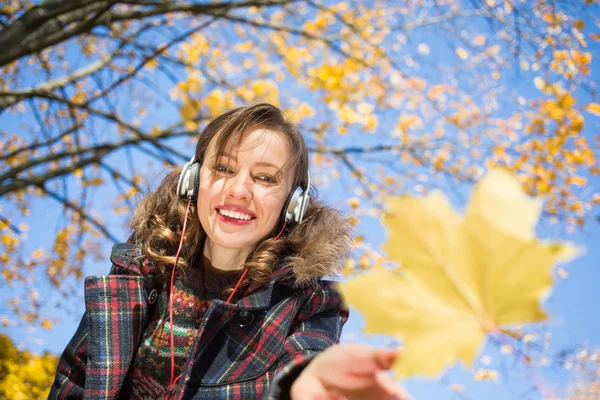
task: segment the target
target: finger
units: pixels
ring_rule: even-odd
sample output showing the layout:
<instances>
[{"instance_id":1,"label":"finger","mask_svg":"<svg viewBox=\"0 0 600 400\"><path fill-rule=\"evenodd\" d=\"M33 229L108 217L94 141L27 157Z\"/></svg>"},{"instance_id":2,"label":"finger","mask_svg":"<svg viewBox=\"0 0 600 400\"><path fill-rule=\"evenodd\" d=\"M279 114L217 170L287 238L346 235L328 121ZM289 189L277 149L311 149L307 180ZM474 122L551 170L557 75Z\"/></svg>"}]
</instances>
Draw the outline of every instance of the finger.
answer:
<instances>
[{"instance_id":1,"label":"finger","mask_svg":"<svg viewBox=\"0 0 600 400\"><path fill-rule=\"evenodd\" d=\"M380 372L376 374L376 381L380 388L384 391L390 396L396 399L403 400L412 400L412 398L403 388L397 381L393 376L388 373L384 372Z\"/></svg>"},{"instance_id":2,"label":"finger","mask_svg":"<svg viewBox=\"0 0 600 400\"><path fill-rule=\"evenodd\" d=\"M292 385L291 396L292 400L337 400L331 398L329 394L320 381L320 380L311 376L302 376Z\"/></svg>"},{"instance_id":3,"label":"finger","mask_svg":"<svg viewBox=\"0 0 600 400\"><path fill-rule=\"evenodd\" d=\"M389 359L391 358L394 353L388 350L382 349L375 349L371 346L365 344L353 343L344 345L344 353L341 354L342 357L347 358L350 364L348 366L353 369L355 368L360 371L374 371L380 369L387 369L386 366L391 364Z\"/></svg>"},{"instance_id":4,"label":"finger","mask_svg":"<svg viewBox=\"0 0 600 400\"><path fill-rule=\"evenodd\" d=\"M376 366L380 369L387 370L391 368L399 353L397 350L381 349L376 349L373 355Z\"/></svg>"},{"instance_id":5,"label":"finger","mask_svg":"<svg viewBox=\"0 0 600 400\"><path fill-rule=\"evenodd\" d=\"M348 365L348 373L365 376L372 376L379 371L390 369L398 356L398 350L379 349L375 349L371 347L360 347L362 348L353 349L353 358L352 363Z\"/></svg>"}]
</instances>

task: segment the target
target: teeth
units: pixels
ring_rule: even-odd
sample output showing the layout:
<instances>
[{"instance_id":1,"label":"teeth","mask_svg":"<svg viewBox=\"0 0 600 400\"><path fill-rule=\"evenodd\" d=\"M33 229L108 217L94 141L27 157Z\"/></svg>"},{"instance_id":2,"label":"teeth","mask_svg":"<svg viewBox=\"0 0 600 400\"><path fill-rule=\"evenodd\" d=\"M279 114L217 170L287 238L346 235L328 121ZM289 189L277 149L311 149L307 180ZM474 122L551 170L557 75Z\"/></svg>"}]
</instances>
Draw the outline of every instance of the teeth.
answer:
<instances>
[{"instance_id":1,"label":"teeth","mask_svg":"<svg viewBox=\"0 0 600 400\"><path fill-rule=\"evenodd\" d=\"M249 215L234 211L227 210L223 210L219 209L219 213L225 216L232 218L244 220L250 220L251 216Z\"/></svg>"}]
</instances>

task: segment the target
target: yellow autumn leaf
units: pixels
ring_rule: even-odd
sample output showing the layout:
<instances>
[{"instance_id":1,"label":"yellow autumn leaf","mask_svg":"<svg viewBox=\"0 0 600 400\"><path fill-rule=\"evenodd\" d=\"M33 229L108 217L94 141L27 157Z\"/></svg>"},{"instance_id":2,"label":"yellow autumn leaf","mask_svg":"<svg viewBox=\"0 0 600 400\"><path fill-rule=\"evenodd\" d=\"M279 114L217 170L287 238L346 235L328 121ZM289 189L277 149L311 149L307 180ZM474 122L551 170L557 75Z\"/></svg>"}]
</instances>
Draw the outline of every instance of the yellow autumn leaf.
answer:
<instances>
[{"instance_id":1,"label":"yellow autumn leaf","mask_svg":"<svg viewBox=\"0 0 600 400\"><path fill-rule=\"evenodd\" d=\"M8 336L4 334L0 334L0 372L0 399L38 399L47 398L53 381L58 359L55 355L48 353L40 355L33 354L27 351L19 350Z\"/></svg>"},{"instance_id":2,"label":"yellow autumn leaf","mask_svg":"<svg viewBox=\"0 0 600 400\"><path fill-rule=\"evenodd\" d=\"M103 178L97 177L90 180L88 179L82 180L82 186L86 187L95 186L99 186L103 184L104 182Z\"/></svg>"},{"instance_id":3,"label":"yellow autumn leaf","mask_svg":"<svg viewBox=\"0 0 600 400\"><path fill-rule=\"evenodd\" d=\"M311 106L306 103L302 103L292 111L289 113L291 118L296 122L300 122L305 119L311 117L315 115L315 111L314 110Z\"/></svg>"},{"instance_id":4,"label":"yellow autumn leaf","mask_svg":"<svg viewBox=\"0 0 600 400\"><path fill-rule=\"evenodd\" d=\"M279 104L279 94L278 89L276 85L273 81L269 80L259 80L252 83L251 88L255 98L260 99L269 103L275 104Z\"/></svg>"},{"instance_id":5,"label":"yellow autumn leaf","mask_svg":"<svg viewBox=\"0 0 600 400\"><path fill-rule=\"evenodd\" d=\"M42 327L47 330L51 330L53 325L51 321L48 318L44 318L44 319L41 324Z\"/></svg>"},{"instance_id":6,"label":"yellow autumn leaf","mask_svg":"<svg viewBox=\"0 0 600 400\"><path fill-rule=\"evenodd\" d=\"M197 101L193 99L186 98L186 99L180 108L180 114L183 120L193 120L196 116L199 110L199 105Z\"/></svg>"},{"instance_id":7,"label":"yellow autumn leaf","mask_svg":"<svg viewBox=\"0 0 600 400\"><path fill-rule=\"evenodd\" d=\"M376 115L372 114L365 116L365 118L364 127L367 132L371 132L371 133L375 131L378 125L378 120Z\"/></svg>"},{"instance_id":8,"label":"yellow autumn leaf","mask_svg":"<svg viewBox=\"0 0 600 400\"><path fill-rule=\"evenodd\" d=\"M468 51L463 48L456 48L456 53L459 58L463 60L465 60L467 59L469 55Z\"/></svg>"},{"instance_id":9,"label":"yellow autumn leaf","mask_svg":"<svg viewBox=\"0 0 600 400\"><path fill-rule=\"evenodd\" d=\"M382 222L389 229L389 239L384 248L390 258L404 266L400 274L382 267L375 267L368 272L341 284L347 303L357 308L366 318L365 332L387 334L403 340L404 348L394 367L397 376L423 375L435 376L445 368L460 361L471 366L488 333L497 332L499 327L543 321L546 316L539 303L552 286L552 267L556 262L570 260L575 254L575 248L567 243L544 243L535 238L535 226L542 209L542 200L529 198L523 191L518 180L503 169L494 169L477 184L464 217L458 215L441 193L435 192L422 199L406 196L389 200ZM369 296L363 295L368 288Z\"/></svg>"},{"instance_id":10,"label":"yellow autumn leaf","mask_svg":"<svg viewBox=\"0 0 600 400\"><path fill-rule=\"evenodd\" d=\"M352 107L348 105L344 105L339 111L338 115L343 122L350 124L357 122L360 118L360 117Z\"/></svg>"},{"instance_id":11,"label":"yellow autumn leaf","mask_svg":"<svg viewBox=\"0 0 600 400\"><path fill-rule=\"evenodd\" d=\"M244 53L250 51L254 47L254 43L250 40L249 40L242 43L237 44L234 48L236 52Z\"/></svg>"},{"instance_id":12,"label":"yellow autumn leaf","mask_svg":"<svg viewBox=\"0 0 600 400\"><path fill-rule=\"evenodd\" d=\"M590 103L586 105L585 108L586 111L595 115L600 116L600 104L596 103Z\"/></svg>"},{"instance_id":13,"label":"yellow autumn leaf","mask_svg":"<svg viewBox=\"0 0 600 400\"><path fill-rule=\"evenodd\" d=\"M487 38L486 37L482 35L479 35L474 39L473 44L477 46L483 46L486 42Z\"/></svg>"},{"instance_id":14,"label":"yellow autumn leaf","mask_svg":"<svg viewBox=\"0 0 600 400\"><path fill-rule=\"evenodd\" d=\"M571 176L566 178L566 182L569 184L574 185L581 187L586 185L587 181L588 180L584 177L578 176Z\"/></svg>"},{"instance_id":15,"label":"yellow autumn leaf","mask_svg":"<svg viewBox=\"0 0 600 400\"><path fill-rule=\"evenodd\" d=\"M151 58L153 59L148 60L145 65L146 69L147 69L150 71L151 71L155 70L158 65L158 60L155 58Z\"/></svg>"},{"instance_id":16,"label":"yellow autumn leaf","mask_svg":"<svg viewBox=\"0 0 600 400\"><path fill-rule=\"evenodd\" d=\"M82 104L85 102L86 98L84 91L78 90L77 91L73 97L71 99L72 102L76 104Z\"/></svg>"},{"instance_id":17,"label":"yellow autumn leaf","mask_svg":"<svg viewBox=\"0 0 600 400\"><path fill-rule=\"evenodd\" d=\"M423 43L422 43L418 45L418 50L419 54L425 55L429 55L430 53L430 48L427 44Z\"/></svg>"},{"instance_id":18,"label":"yellow autumn leaf","mask_svg":"<svg viewBox=\"0 0 600 400\"><path fill-rule=\"evenodd\" d=\"M220 88L216 88L203 98L203 103L208 109L210 116L217 116L226 110L233 108L235 104L234 97L232 92L226 91Z\"/></svg>"},{"instance_id":19,"label":"yellow autumn leaf","mask_svg":"<svg viewBox=\"0 0 600 400\"><path fill-rule=\"evenodd\" d=\"M584 30L585 28L585 23L583 20L579 19L578 19L573 22L573 28L580 30Z\"/></svg>"}]
</instances>

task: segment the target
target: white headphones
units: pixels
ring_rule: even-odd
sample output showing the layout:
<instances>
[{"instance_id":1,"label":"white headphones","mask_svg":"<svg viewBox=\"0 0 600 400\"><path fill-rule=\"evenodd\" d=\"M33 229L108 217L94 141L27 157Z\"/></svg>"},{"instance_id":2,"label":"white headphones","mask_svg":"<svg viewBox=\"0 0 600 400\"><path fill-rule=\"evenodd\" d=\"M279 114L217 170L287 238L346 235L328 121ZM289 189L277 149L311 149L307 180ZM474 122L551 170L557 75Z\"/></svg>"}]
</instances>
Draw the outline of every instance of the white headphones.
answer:
<instances>
[{"instance_id":1,"label":"white headphones","mask_svg":"<svg viewBox=\"0 0 600 400\"><path fill-rule=\"evenodd\" d=\"M283 217L286 224L293 222L302 223L305 214L310 200L310 174L307 169L307 186L305 190L299 185L293 190L284 207L284 213ZM184 166L180 175L177 188L177 194L179 199L189 199L193 202L197 202L197 197L199 185L199 179L200 165L193 156Z\"/></svg>"}]
</instances>

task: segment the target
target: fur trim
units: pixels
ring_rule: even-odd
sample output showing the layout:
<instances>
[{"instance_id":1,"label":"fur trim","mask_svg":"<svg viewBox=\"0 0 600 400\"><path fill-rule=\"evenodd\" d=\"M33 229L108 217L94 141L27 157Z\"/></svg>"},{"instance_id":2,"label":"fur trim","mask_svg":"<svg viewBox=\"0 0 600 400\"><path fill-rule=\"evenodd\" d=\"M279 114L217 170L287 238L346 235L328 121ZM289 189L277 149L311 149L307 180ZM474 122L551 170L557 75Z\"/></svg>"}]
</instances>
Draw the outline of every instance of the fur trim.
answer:
<instances>
[{"instance_id":1,"label":"fur trim","mask_svg":"<svg viewBox=\"0 0 600 400\"><path fill-rule=\"evenodd\" d=\"M294 248L294 255L285 259L285 265L290 265L295 276L295 285L300 286L312 283L323 277L335 277L340 273L352 247L351 226L348 220L343 218L339 211L315 201L313 206L318 210L297 228L302 228L299 232L292 234L289 239Z\"/></svg>"}]
</instances>

